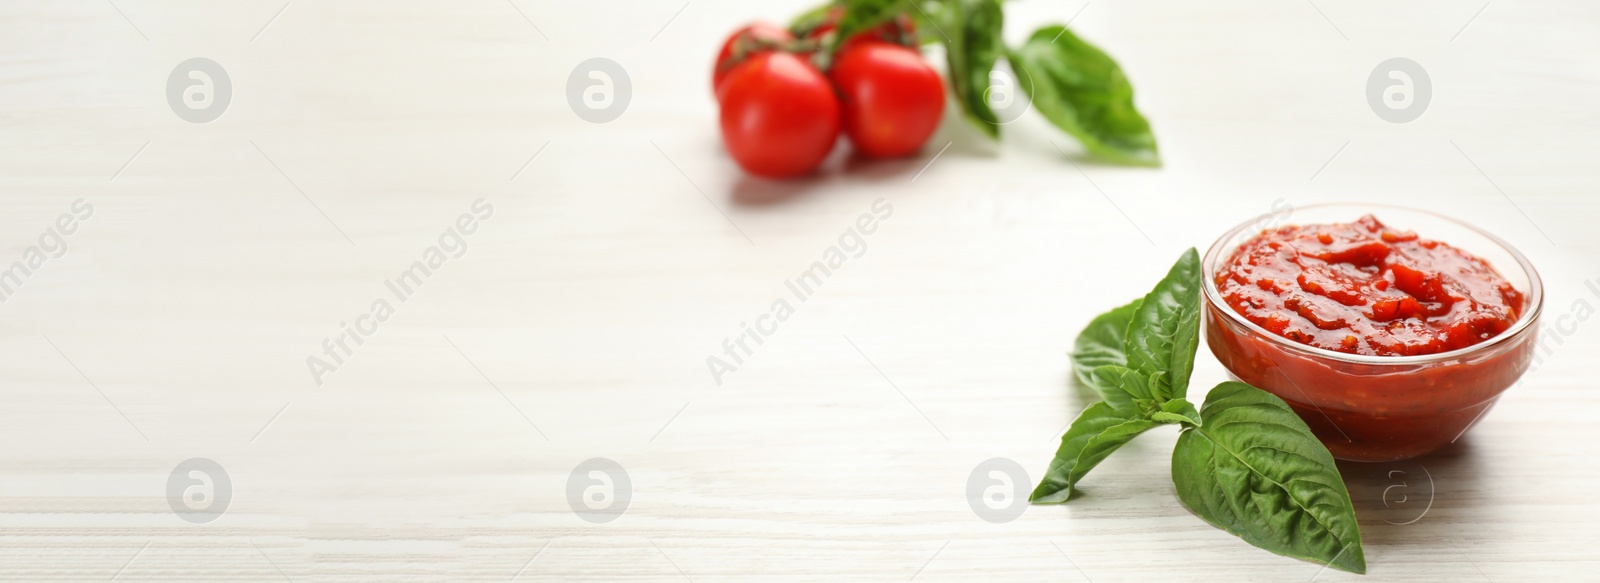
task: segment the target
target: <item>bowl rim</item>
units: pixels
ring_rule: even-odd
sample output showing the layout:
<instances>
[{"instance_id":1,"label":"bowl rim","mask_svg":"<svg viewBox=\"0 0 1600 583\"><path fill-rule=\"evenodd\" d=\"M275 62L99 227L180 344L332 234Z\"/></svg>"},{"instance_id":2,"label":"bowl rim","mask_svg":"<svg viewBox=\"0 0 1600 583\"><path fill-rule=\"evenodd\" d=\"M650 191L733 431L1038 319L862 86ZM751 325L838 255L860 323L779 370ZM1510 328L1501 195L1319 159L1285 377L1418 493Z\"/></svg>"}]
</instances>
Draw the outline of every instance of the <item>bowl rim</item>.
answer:
<instances>
[{"instance_id":1,"label":"bowl rim","mask_svg":"<svg viewBox=\"0 0 1600 583\"><path fill-rule=\"evenodd\" d=\"M1204 255L1201 266L1202 286L1208 303L1232 322L1243 326L1252 332L1283 348L1324 359L1367 365L1419 365L1454 360L1484 352L1516 338L1537 321L1542 312L1544 301L1542 280L1530 260L1507 241L1483 229L1434 211L1383 203L1337 203L1317 203L1295 207L1295 211L1344 207L1359 209L1386 209L1428 215L1479 234L1512 256L1529 278L1528 298L1530 309L1526 309L1512 326L1488 340L1463 348L1434 354L1402 356L1366 355L1344 353L1300 343L1273 333L1242 316L1223 299L1215 283L1215 266L1225 251L1231 257L1237 246L1224 250L1223 246L1260 221L1261 216L1254 216L1228 230L1213 243Z\"/></svg>"}]
</instances>

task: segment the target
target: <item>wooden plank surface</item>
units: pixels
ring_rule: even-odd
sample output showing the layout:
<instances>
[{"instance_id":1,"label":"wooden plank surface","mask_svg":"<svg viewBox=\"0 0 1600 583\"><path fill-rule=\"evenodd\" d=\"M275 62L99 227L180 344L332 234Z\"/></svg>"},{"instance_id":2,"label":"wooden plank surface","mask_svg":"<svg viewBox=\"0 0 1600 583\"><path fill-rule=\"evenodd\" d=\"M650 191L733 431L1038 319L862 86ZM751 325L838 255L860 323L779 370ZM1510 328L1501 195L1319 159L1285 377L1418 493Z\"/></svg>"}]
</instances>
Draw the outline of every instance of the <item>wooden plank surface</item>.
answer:
<instances>
[{"instance_id":1,"label":"wooden plank surface","mask_svg":"<svg viewBox=\"0 0 1600 583\"><path fill-rule=\"evenodd\" d=\"M0 265L46 254L0 308L0 578L21 581L669 580L718 581L842 578L857 580L1589 580L1600 567L1600 431L1593 361L1600 339L1590 306L1600 305L1599 171L1599 7L1585 2L1383 3L1009 2L1007 38L1065 19L1126 66L1167 160L1159 171L1098 165L1033 116L1007 126L1002 146L987 144L952 117L920 157L884 163L849 159L843 147L820 176L786 184L745 178L721 150L706 69L723 34L750 18L787 19L805 3L476 1L24 2L0 4ZM1414 462L1347 466L1371 568L1364 578L1265 553L1206 525L1177 502L1167 474L1173 431L1145 435L1097 469L1072 505L1024 508L1014 520L968 503L968 480L1002 457L1036 481L1084 396L1073 390L1065 350L1087 319L1144 291L1185 247L1204 247L1234 223L1279 208L1338 201L1381 201L1438 209L1502 235L1530 255L1547 283L1547 359L1451 450ZM1428 71L1432 99L1420 119L1397 125L1375 115L1365 89L1376 64L1398 56ZM219 64L232 87L220 118L186 122L165 89L178 64L199 56ZM590 58L611 59L629 78L628 102L611 122L585 121L568 101L568 78ZM220 516L178 514L190 458L214 460L232 496ZM630 484L612 483L612 521L587 521L568 494L582 495L591 458L613 459ZM719 380L706 364L784 298L794 311ZM848 258L800 302L786 286L837 245ZM360 321L336 368L317 379L306 362ZM435 266L400 300L386 284L429 258ZM1227 374L1202 350L1194 384L1209 387ZM877 216L872 233L850 234L863 213ZM384 321L363 319L383 299Z\"/></svg>"}]
</instances>

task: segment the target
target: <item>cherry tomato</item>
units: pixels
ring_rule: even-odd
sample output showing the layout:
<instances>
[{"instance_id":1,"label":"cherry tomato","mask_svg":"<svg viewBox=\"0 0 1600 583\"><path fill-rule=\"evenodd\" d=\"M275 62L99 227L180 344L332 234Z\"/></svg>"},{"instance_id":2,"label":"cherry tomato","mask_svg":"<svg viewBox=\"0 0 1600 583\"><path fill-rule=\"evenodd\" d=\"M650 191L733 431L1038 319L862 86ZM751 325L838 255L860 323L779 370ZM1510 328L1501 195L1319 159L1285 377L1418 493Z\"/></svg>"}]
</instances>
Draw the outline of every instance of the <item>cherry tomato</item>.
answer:
<instances>
[{"instance_id":1,"label":"cherry tomato","mask_svg":"<svg viewBox=\"0 0 1600 583\"><path fill-rule=\"evenodd\" d=\"M881 41L868 40L841 51L829 76L839 93L842 102L844 131L859 152L873 157L898 157L916 152L939 126L945 102L943 83L939 75L914 49Z\"/></svg>"},{"instance_id":2,"label":"cherry tomato","mask_svg":"<svg viewBox=\"0 0 1600 583\"><path fill-rule=\"evenodd\" d=\"M727 75L735 66L755 53L774 48L793 41L794 37L788 30L776 24L758 21L737 30L725 40L714 63L713 74L713 88L720 101L722 85Z\"/></svg>"},{"instance_id":3,"label":"cherry tomato","mask_svg":"<svg viewBox=\"0 0 1600 583\"><path fill-rule=\"evenodd\" d=\"M826 78L810 62L795 54L771 51L757 54L735 67L726 78L723 86L720 122L724 143L730 155L739 165L752 174L776 178L797 176L815 169L832 149L840 133L840 103Z\"/></svg>"}]
</instances>

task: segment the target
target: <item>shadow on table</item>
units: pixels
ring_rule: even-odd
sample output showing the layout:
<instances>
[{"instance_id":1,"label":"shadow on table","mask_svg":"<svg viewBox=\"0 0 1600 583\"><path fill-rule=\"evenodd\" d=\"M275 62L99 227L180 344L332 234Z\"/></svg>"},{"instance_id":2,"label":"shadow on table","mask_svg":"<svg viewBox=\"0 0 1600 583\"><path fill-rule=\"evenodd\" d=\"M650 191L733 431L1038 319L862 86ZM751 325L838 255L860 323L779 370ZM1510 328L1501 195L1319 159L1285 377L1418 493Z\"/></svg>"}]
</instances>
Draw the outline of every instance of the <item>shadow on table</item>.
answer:
<instances>
[{"instance_id":1,"label":"shadow on table","mask_svg":"<svg viewBox=\"0 0 1600 583\"><path fill-rule=\"evenodd\" d=\"M834 151L818 170L806 176L793 179L769 180L744 174L733 186L730 197L736 204L754 206L775 205L818 190L834 189L844 185L869 185L894 181L914 181L932 165L953 157L996 157L999 152L998 144L968 124L956 108L948 107L939 129L931 136L918 153L904 158L884 159L869 158L854 152L847 140L841 138Z\"/></svg>"},{"instance_id":2,"label":"shadow on table","mask_svg":"<svg viewBox=\"0 0 1600 583\"><path fill-rule=\"evenodd\" d=\"M768 179L745 174L732 187L731 198L737 205L762 206L778 204L814 192L835 188L843 184L868 184L893 180L910 180L919 169L929 161L926 156L892 159L873 159L850 152L843 155L840 160L831 160L817 171L802 177L787 179Z\"/></svg>"},{"instance_id":3,"label":"shadow on table","mask_svg":"<svg viewBox=\"0 0 1600 583\"><path fill-rule=\"evenodd\" d=\"M1429 514L1445 506L1456 509L1469 505L1473 492L1480 488L1476 478L1484 469L1483 455L1475 450L1470 437L1463 438L1429 455L1413 459L1391 462L1362 462L1338 461L1338 467L1350 492L1365 545L1397 544L1413 538L1418 532L1408 532L1407 528L1427 523Z\"/></svg>"},{"instance_id":4,"label":"shadow on table","mask_svg":"<svg viewBox=\"0 0 1600 583\"><path fill-rule=\"evenodd\" d=\"M767 179L744 174L734 185L730 197L737 205L754 206L769 206L792 199L802 194L814 191L830 181L825 177L814 173L803 178L780 180Z\"/></svg>"}]
</instances>

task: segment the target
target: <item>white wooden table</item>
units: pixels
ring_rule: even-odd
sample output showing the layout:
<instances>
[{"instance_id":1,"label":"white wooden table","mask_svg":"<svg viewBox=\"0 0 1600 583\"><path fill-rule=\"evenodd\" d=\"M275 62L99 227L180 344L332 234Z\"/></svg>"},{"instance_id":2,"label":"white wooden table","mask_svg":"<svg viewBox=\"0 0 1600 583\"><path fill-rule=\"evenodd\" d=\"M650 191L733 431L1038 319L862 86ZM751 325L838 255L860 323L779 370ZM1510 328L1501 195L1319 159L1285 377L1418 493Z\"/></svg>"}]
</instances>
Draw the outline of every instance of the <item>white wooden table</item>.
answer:
<instances>
[{"instance_id":1,"label":"white wooden table","mask_svg":"<svg viewBox=\"0 0 1600 583\"><path fill-rule=\"evenodd\" d=\"M1037 25L1066 20L1126 66L1167 160L1159 171L1097 165L1034 116L1008 126L998 149L950 119L921 158L884 163L835 158L818 178L777 184L745 178L721 150L706 70L723 34L750 18L787 19L804 3L755 8L743 2L505 2L14 0L0 6L0 267L44 253L0 310L0 579L21 581L648 580L736 581L844 577L855 580L1586 580L1600 570L1600 435L1594 361L1600 329L1575 302L1600 307L1600 219L1599 10L1593 3L1175 2L1010 2L1007 36L1016 43ZM1146 290L1186 246L1205 246L1229 226L1279 205L1380 200L1443 210L1509 238L1532 258L1547 282L1548 359L1452 450L1408 464L1347 465L1370 571L1364 578L1265 553L1201 522L1176 501L1167 472L1172 430L1142 437L1096 470L1072 505L1024 508L1014 521L968 504L968 478L989 458L1011 459L1036 481L1084 397L1072 388L1065 350L1088 318ZM1412 58L1428 72L1433 96L1421 118L1401 125L1380 119L1365 98L1368 75L1389 57ZM631 83L627 105L608 123L580 119L565 94L576 65L599 56L619 64ZM213 122L189 122L168 102L167 83L178 64L200 56L225 70L232 92ZM894 211L803 303L786 288L881 199ZM569 475L592 457L616 461L630 486L612 482L610 522L587 521L569 500ZM454 251L401 302L388 287L480 198L494 209ZM706 363L782 297L795 309L736 368L715 383ZM179 515L191 457L212 460L212 498ZM340 365L316 382L307 363L346 329L365 325ZM1202 348L1194 384L1202 391L1226 374ZM56 222L80 198L93 212L58 239ZM390 302L385 322L362 318L379 298Z\"/></svg>"}]
</instances>

